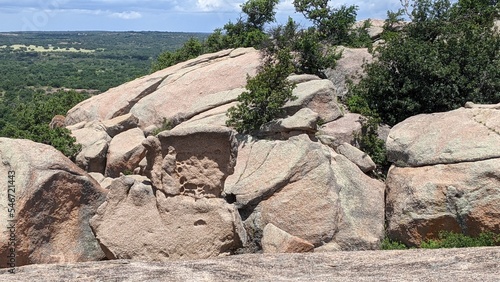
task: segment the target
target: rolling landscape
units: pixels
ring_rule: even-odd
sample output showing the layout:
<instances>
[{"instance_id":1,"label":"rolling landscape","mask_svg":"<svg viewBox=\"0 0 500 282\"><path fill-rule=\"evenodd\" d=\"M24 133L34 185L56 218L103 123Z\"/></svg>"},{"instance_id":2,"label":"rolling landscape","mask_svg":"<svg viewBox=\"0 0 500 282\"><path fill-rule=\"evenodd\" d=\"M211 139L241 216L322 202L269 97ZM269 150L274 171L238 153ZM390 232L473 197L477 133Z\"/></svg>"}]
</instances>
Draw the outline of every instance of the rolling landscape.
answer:
<instances>
[{"instance_id":1,"label":"rolling landscape","mask_svg":"<svg viewBox=\"0 0 500 282\"><path fill-rule=\"evenodd\" d=\"M387 18L358 20L358 5L335 6L328 0L248 0L242 4L229 0L178 4L197 8L197 17L223 18L225 8L239 11L239 16L209 33L112 31L46 31L0 32L0 178L0 281L314 281L497 281L500 274L500 37L500 3L488 0L401 0L399 10L387 11ZM101 24L149 23L164 10L157 3L144 8L135 0L128 1L130 10L120 10L118 1L60 2L71 14L101 19ZM59 9L45 9L26 17L47 26L61 25ZM310 23L303 25L291 16L283 23L283 11L298 13ZM168 20L188 13L177 6L168 8Z\"/></svg>"}]
</instances>

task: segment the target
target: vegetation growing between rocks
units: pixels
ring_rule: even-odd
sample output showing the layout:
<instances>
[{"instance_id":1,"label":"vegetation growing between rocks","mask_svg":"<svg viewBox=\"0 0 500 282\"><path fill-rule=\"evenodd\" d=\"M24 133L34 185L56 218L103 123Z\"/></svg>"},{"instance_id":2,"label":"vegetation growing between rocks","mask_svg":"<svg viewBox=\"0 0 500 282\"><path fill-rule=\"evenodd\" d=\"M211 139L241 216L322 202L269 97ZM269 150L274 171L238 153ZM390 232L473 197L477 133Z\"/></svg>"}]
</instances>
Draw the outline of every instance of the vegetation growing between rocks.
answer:
<instances>
[{"instance_id":1,"label":"vegetation growing between rocks","mask_svg":"<svg viewBox=\"0 0 500 282\"><path fill-rule=\"evenodd\" d=\"M422 242L419 248L427 249L448 248L464 248L475 247L496 246L500 246L500 234L496 234L491 232L482 232L476 237L467 236L462 234L446 231L441 231L438 235L438 239L429 239ZM389 238L385 238L382 243L381 249L385 250L408 249L407 246L399 242L390 240Z\"/></svg>"},{"instance_id":2,"label":"vegetation growing between rocks","mask_svg":"<svg viewBox=\"0 0 500 282\"><path fill-rule=\"evenodd\" d=\"M263 65L258 74L254 77L248 77L246 86L247 90L238 97L238 105L229 109L227 125L235 127L240 133L249 133L258 130L264 124L271 121L284 113L282 108L286 102L295 99L292 93L295 84L286 79L293 70L292 60L289 50L285 49L279 51L277 55L272 54L268 54Z\"/></svg>"},{"instance_id":3,"label":"vegetation growing between rocks","mask_svg":"<svg viewBox=\"0 0 500 282\"><path fill-rule=\"evenodd\" d=\"M360 83L351 89L352 95L358 99L365 100L370 109L377 113L384 123L393 125L415 114L447 111L463 106L468 100L477 103L500 103L500 37L498 31L494 31L494 21L499 15L498 1L480 0L460 0L452 5L449 0L415 0L413 4L413 10L409 15L412 21L406 24L398 23L405 10L389 14L384 38L388 41L376 49L377 61L365 67L367 75Z\"/></svg>"}]
</instances>

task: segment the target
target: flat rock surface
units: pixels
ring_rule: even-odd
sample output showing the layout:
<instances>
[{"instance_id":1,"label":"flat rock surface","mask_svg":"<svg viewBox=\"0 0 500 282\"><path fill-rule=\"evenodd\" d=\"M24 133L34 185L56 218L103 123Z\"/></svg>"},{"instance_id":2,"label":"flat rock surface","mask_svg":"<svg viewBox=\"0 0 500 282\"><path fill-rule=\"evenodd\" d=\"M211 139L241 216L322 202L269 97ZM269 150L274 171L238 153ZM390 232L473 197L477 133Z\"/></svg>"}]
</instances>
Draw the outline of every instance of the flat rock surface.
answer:
<instances>
[{"instance_id":1,"label":"flat rock surface","mask_svg":"<svg viewBox=\"0 0 500 282\"><path fill-rule=\"evenodd\" d=\"M51 265L34 265L17 268L15 274L8 274L7 269L0 269L0 281L219 281L387 281L498 281L500 276L500 247L424 250L420 249L397 251L373 251L289 254L270 254L262 255L254 254L234 256L214 259L160 263L135 262L127 260Z\"/></svg>"}]
</instances>

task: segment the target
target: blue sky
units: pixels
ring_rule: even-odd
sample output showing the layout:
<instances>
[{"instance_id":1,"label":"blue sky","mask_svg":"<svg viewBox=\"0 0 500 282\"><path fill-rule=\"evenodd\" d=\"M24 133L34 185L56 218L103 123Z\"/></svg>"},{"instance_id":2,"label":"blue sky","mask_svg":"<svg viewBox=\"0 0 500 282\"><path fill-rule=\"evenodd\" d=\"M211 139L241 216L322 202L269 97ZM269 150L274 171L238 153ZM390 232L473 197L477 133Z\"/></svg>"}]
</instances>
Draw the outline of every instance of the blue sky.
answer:
<instances>
[{"instance_id":1,"label":"blue sky","mask_svg":"<svg viewBox=\"0 0 500 282\"><path fill-rule=\"evenodd\" d=\"M210 32L231 20L234 22L238 17L241 10L240 5L246 0L104 0L0 0L0 32L9 31L57 31L80 30L133 31L163 31ZM387 10L397 10L400 6L400 0L346 1L335 1L330 1L330 6L337 7L343 4L359 6L358 19L375 18L385 19ZM307 21L294 11L292 0L282 0L278 6L277 22L284 23L289 15L302 24L307 24Z\"/></svg>"}]
</instances>

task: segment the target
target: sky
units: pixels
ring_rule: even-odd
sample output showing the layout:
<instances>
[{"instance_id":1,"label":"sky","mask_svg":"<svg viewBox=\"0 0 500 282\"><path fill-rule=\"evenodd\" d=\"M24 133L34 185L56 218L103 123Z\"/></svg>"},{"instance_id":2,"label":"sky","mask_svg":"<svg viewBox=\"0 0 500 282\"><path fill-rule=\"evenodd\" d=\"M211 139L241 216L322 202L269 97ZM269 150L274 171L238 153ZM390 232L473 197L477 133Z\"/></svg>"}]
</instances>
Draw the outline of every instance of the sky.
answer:
<instances>
[{"instance_id":1,"label":"sky","mask_svg":"<svg viewBox=\"0 0 500 282\"><path fill-rule=\"evenodd\" d=\"M216 28L222 27L226 22L238 20L241 10L240 5L247 0L104 0L0 0L0 32L15 31L85 31L94 30L117 31L160 31L183 32L211 32ZM385 19L388 10L395 11L400 8L400 0L382 0L362 1L334 0L329 2L332 7L339 7L344 4L358 6L358 21L369 18L376 19ZM276 14L277 23L285 23L289 15L303 25L307 25L308 21L294 11L293 0L281 0Z\"/></svg>"}]
</instances>

